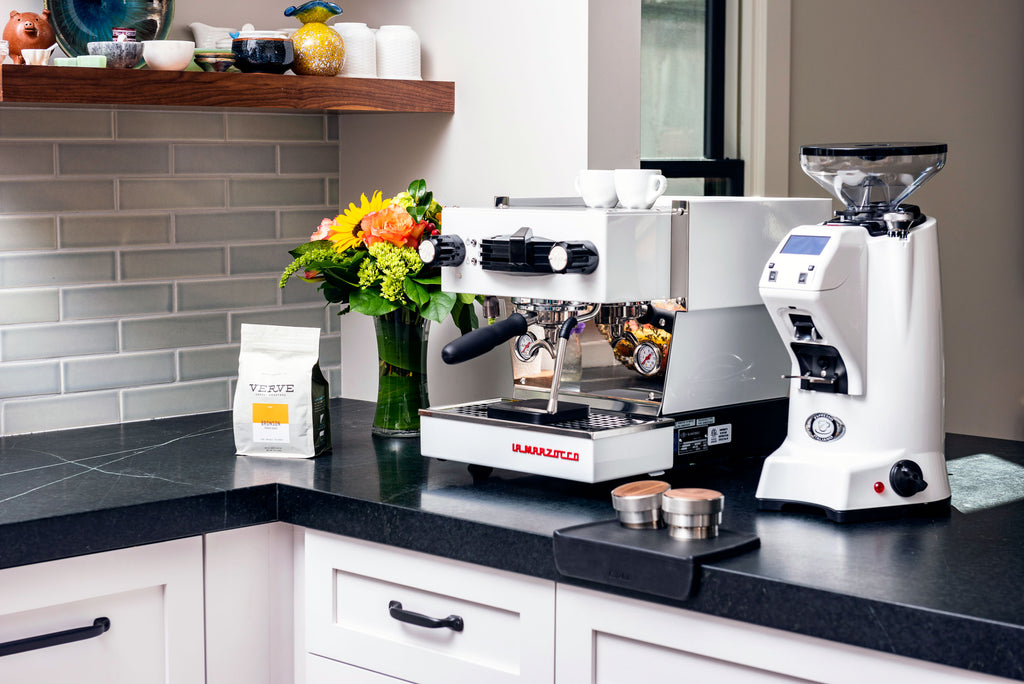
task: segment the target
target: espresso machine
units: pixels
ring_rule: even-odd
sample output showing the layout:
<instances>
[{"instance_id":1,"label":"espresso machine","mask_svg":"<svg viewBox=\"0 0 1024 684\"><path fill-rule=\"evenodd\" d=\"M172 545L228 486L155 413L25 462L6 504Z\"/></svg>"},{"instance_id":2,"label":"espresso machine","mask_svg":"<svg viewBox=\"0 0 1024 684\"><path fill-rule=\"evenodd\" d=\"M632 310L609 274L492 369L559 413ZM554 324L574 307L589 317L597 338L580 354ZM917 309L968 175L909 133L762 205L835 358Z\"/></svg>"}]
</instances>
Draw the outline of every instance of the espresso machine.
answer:
<instances>
[{"instance_id":1,"label":"espresso machine","mask_svg":"<svg viewBox=\"0 0 1024 684\"><path fill-rule=\"evenodd\" d=\"M756 495L762 510L796 510L812 507L837 523L948 511L950 492L944 458L942 321L936 220L904 201L946 164L946 144L884 144L804 145L800 157L802 170L847 206L822 224L797 226L782 240L761 269L759 292L788 351L791 367L788 430L784 443L765 460Z\"/></svg>"},{"instance_id":2,"label":"espresso machine","mask_svg":"<svg viewBox=\"0 0 1024 684\"><path fill-rule=\"evenodd\" d=\"M756 290L759 266L790 227L827 218L831 203L826 199L662 198L652 209L588 209L577 198L498 199L492 208L445 208L444 234L424 240L419 253L425 263L440 266L444 291L490 295L503 301L508 316L454 340L441 351L445 363L456 364L507 344L514 367L514 383L506 397L420 410L422 455L463 462L484 471L501 468L591 483L665 471L678 463L735 452L768 454L784 437L787 382L780 379L789 362Z\"/></svg>"}]
</instances>

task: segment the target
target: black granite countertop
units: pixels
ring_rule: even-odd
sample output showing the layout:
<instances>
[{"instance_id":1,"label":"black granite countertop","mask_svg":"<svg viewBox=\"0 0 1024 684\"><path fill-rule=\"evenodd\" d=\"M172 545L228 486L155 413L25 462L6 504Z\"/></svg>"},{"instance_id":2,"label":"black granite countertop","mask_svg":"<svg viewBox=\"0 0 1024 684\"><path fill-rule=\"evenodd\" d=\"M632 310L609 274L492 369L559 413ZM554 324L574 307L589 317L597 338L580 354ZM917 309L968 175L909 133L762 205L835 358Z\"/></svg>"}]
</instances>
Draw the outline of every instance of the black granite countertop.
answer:
<instances>
[{"instance_id":1,"label":"black granite countertop","mask_svg":"<svg viewBox=\"0 0 1024 684\"><path fill-rule=\"evenodd\" d=\"M333 405L334 454L307 460L278 460L235 456L230 413L208 414L133 424L0 438L0 568L15 566L269 522L280 521L558 581L551 547L554 530L614 517L608 494L614 483L588 485L500 470L483 482L475 482L464 464L420 457L417 440L376 440L368 434L373 404L345 400ZM1024 464L1024 443L949 434L947 448L955 505L960 493L980 486L1002 491L1004 501L990 501L931 520L912 519L842 526L806 515L756 512L754 496L761 461L755 459L673 471L666 477L673 486L715 487L726 495L725 529L759 535L761 549L702 567L698 593L682 603L636 596L710 614L1024 681L1024 501L1024 487L1013 490L1002 471L980 467L1003 464L1012 470ZM976 468L954 468L963 457L988 459ZM981 470L997 480L986 484L967 474Z\"/></svg>"}]
</instances>

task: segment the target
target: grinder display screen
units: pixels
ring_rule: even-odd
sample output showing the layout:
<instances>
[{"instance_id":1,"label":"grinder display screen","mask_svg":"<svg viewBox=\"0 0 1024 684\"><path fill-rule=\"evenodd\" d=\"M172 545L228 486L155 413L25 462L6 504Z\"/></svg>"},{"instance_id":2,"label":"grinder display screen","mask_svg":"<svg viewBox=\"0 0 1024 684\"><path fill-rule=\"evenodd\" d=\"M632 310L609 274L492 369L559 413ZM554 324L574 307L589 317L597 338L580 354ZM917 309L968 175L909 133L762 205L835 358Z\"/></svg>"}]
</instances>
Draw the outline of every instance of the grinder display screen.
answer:
<instances>
[{"instance_id":1,"label":"grinder display screen","mask_svg":"<svg viewBox=\"0 0 1024 684\"><path fill-rule=\"evenodd\" d=\"M781 250L781 253L788 254L813 255L820 255L831 237L825 236L791 235Z\"/></svg>"}]
</instances>

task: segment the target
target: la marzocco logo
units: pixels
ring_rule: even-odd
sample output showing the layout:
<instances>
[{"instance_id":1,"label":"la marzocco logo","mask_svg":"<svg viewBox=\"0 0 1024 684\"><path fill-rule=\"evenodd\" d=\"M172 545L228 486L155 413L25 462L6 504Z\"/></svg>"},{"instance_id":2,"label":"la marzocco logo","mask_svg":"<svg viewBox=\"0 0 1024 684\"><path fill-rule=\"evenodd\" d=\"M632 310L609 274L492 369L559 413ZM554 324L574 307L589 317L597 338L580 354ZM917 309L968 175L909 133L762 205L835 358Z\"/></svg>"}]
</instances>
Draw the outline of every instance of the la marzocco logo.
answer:
<instances>
[{"instance_id":1,"label":"la marzocco logo","mask_svg":"<svg viewBox=\"0 0 1024 684\"><path fill-rule=\"evenodd\" d=\"M571 461L579 461L581 455L577 452L572 452L548 448L540 446L528 445L513 443L512 448L513 453L519 453Z\"/></svg>"},{"instance_id":2,"label":"la marzocco logo","mask_svg":"<svg viewBox=\"0 0 1024 684\"><path fill-rule=\"evenodd\" d=\"M277 394L294 393L294 384L274 384L268 385L262 384L250 383L249 386L251 392L262 395L265 394Z\"/></svg>"}]
</instances>

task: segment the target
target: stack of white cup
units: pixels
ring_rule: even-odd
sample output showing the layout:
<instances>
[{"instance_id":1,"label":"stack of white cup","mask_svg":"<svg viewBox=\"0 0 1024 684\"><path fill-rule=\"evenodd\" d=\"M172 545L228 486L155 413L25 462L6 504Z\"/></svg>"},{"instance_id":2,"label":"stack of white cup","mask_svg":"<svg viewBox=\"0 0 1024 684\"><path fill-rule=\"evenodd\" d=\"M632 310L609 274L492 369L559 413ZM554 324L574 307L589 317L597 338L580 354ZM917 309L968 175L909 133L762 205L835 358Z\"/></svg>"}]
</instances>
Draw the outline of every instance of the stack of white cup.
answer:
<instances>
[{"instance_id":1,"label":"stack of white cup","mask_svg":"<svg viewBox=\"0 0 1024 684\"><path fill-rule=\"evenodd\" d=\"M611 208L617 205L629 209L650 209L667 188L667 180L658 169L617 169L613 170L581 170L575 181L576 190L589 208Z\"/></svg>"},{"instance_id":2,"label":"stack of white cup","mask_svg":"<svg viewBox=\"0 0 1024 684\"><path fill-rule=\"evenodd\" d=\"M345 48L345 62L339 76L363 78L375 78L377 74L376 45L374 33L365 23L349 22L343 22L332 25L343 39Z\"/></svg>"}]
</instances>

